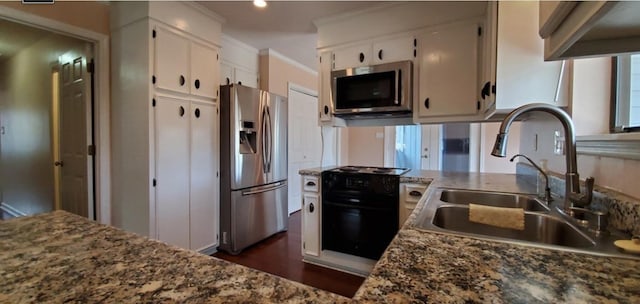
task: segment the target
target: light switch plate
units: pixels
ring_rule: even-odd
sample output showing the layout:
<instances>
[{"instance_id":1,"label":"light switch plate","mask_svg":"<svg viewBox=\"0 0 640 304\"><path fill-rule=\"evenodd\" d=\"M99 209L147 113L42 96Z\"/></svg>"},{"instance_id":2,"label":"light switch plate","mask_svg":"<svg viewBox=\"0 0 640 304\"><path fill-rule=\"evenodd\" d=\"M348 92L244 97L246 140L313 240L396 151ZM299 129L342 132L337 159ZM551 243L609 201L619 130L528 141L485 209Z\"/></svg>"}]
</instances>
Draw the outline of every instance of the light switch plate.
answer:
<instances>
[{"instance_id":1,"label":"light switch plate","mask_svg":"<svg viewBox=\"0 0 640 304\"><path fill-rule=\"evenodd\" d=\"M565 151L565 138L557 129L554 133L554 154L557 155L564 155Z\"/></svg>"}]
</instances>

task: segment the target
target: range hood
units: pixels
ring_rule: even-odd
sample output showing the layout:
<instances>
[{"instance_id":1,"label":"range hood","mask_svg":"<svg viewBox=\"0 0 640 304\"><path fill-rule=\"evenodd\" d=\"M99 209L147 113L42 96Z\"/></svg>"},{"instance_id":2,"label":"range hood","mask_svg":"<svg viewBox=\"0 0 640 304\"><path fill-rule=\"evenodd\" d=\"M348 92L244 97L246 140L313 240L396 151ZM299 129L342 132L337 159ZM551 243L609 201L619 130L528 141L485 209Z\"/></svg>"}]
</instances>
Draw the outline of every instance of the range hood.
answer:
<instances>
[{"instance_id":1,"label":"range hood","mask_svg":"<svg viewBox=\"0 0 640 304\"><path fill-rule=\"evenodd\" d=\"M558 60L581 57L610 56L625 53L640 52L640 2L632 1L540 1L540 35L545 41L545 60Z\"/></svg>"}]
</instances>

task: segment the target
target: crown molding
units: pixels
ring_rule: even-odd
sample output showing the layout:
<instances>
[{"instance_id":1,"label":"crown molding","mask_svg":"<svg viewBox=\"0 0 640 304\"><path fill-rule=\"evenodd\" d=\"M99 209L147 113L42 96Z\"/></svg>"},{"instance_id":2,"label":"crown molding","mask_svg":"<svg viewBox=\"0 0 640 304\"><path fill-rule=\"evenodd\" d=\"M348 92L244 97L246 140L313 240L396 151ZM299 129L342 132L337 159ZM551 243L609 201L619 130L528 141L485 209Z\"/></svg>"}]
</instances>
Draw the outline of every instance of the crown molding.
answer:
<instances>
[{"instance_id":1,"label":"crown molding","mask_svg":"<svg viewBox=\"0 0 640 304\"><path fill-rule=\"evenodd\" d=\"M259 51L259 55L264 55L268 56L270 55L275 57L298 68L315 76L318 76L318 71L310 68L303 64L283 55L280 53L272 49L268 48L267 49L263 49Z\"/></svg>"}]
</instances>

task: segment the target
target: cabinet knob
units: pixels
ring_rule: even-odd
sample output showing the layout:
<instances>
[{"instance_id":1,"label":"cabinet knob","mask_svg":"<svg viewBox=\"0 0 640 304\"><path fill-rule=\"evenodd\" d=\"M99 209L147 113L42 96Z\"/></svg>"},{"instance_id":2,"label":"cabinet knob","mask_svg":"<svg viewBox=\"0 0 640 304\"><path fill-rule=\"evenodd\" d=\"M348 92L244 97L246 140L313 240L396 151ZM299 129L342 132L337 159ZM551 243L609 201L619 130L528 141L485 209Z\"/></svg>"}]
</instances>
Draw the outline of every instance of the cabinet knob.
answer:
<instances>
[{"instance_id":1,"label":"cabinet knob","mask_svg":"<svg viewBox=\"0 0 640 304\"><path fill-rule=\"evenodd\" d=\"M310 203L309 206L309 212L312 213L314 212L315 208L313 203Z\"/></svg>"},{"instance_id":2,"label":"cabinet knob","mask_svg":"<svg viewBox=\"0 0 640 304\"><path fill-rule=\"evenodd\" d=\"M230 78L226 77L226 84L229 85L230 83Z\"/></svg>"},{"instance_id":3,"label":"cabinet knob","mask_svg":"<svg viewBox=\"0 0 640 304\"><path fill-rule=\"evenodd\" d=\"M360 53L359 56L359 60L361 63L364 62L365 56L363 53Z\"/></svg>"},{"instance_id":4,"label":"cabinet knob","mask_svg":"<svg viewBox=\"0 0 640 304\"><path fill-rule=\"evenodd\" d=\"M180 106L179 109L179 116L182 117L184 116L185 112L185 110L183 106Z\"/></svg>"},{"instance_id":5,"label":"cabinet knob","mask_svg":"<svg viewBox=\"0 0 640 304\"><path fill-rule=\"evenodd\" d=\"M199 108L196 108L195 111L195 117L198 118L200 117L200 112Z\"/></svg>"},{"instance_id":6,"label":"cabinet knob","mask_svg":"<svg viewBox=\"0 0 640 304\"><path fill-rule=\"evenodd\" d=\"M200 87L200 83L199 79L196 79L194 83L196 89L199 89Z\"/></svg>"},{"instance_id":7,"label":"cabinet knob","mask_svg":"<svg viewBox=\"0 0 640 304\"><path fill-rule=\"evenodd\" d=\"M481 97L483 100L491 94L490 92L491 84L490 82L486 82L481 91Z\"/></svg>"},{"instance_id":8,"label":"cabinet knob","mask_svg":"<svg viewBox=\"0 0 640 304\"><path fill-rule=\"evenodd\" d=\"M426 98L424 102L424 104L425 108L429 109L430 105L430 99L428 98Z\"/></svg>"},{"instance_id":9,"label":"cabinet knob","mask_svg":"<svg viewBox=\"0 0 640 304\"><path fill-rule=\"evenodd\" d=\"M316 183L312 181L309 181L305 184L308 186L315 186L316 184Z\"/></svg>"},{"instance_id":10,"label":"cabinet knob","mask_svg":"<svg viewBox=\"0 0 640 304\"><path fill-rule=\"evenodd\" d=\"M381 48L378 53L378 57L381 61L383 58L383 51Z\"/></svg>"},{"instance_id":11,"label":"cabinet knob","mask_svg":"<svg viewBox=\"0 0 640 304\"><path fill-rule=\"evenodd\" d=\"M329 109L327 105L325 105L324 108L324 114L327 115L329 114Z\"/></svg>"},{"instance_id":12,"label":"cabinet knob","mask_svg":"<svg viewBox=\"0 0 640 304\"><path fill-rule=\"evenodd\" d=\"M418 191L417 191L413 190L415 191L410 191L409 194L410 196L417 197L421 197L422 195L422 193Z\"/></svg>"},{"instance_id":13,"label":"cabinet knob","mask_svg":"<svg viewBox=\"0 0 640 304\"><path fill-rule=\"evenodd\" d=\"M180 86L183 86L185 83L185 77L182 75L180 75L180 79L179 80Z\"/></svg>"},{"instance_id":14,"label":"cabinet knob","mask_svg":"<svg viewBox=\"0 0 640 304\"><path fill-rule=\"evenodd\" d=\"M237 82L239 83L237 84L242 85L242 82L240 81Z\"/></svg>"}]
</instances>

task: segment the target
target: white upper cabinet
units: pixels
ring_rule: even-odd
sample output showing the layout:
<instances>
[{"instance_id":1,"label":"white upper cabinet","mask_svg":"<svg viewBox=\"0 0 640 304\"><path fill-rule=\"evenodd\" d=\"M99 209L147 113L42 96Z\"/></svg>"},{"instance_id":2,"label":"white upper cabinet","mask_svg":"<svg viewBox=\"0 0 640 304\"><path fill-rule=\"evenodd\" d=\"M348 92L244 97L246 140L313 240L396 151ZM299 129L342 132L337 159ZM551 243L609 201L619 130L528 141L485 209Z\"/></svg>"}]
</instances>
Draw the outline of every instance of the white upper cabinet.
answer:
<instances>
[{"instance_id":1,"label":"white upper cabinet","mask_svg":"<svg viewBox=\"0 0 640 304\"><path fill-rule=\"evenodd\" d=\"M183 36L162 27L158 26L155 29L155 57L155 71L154 75L155 81L155 86L160 89L164 89L182 93L189 93L189 40Z\"/></svg>"},{"instance_id":2,"label":"white upper cabinet","mask_svg":"<svg viewBox=\"0 0 640 304\"><path fill-rule=\"evenodd\" d=\"M636 52L640 51L640 2L634 1L539 1L539 31L540 37L544 38L544 59L553 60L590 56L616 55L622 53Z\"/></svg>"},{"instance_id":3,"label":"white upper cabinet","mask_svg":"<svg viewBox=\"0 0 640 304\"><path fill-rule=\"evenodd\" d=\"M337 49L333 51L332 58L333 61L332 70L341 70L354 67L367 66L371 64L372 56L372 47L371 43L365 43L354 46L351 46Z\"/></svg>"},{"instance_id":4,"label":"white upper cabinet","mask_svg":"<svg viewBox=\"0 0 640 304\"><path fill-rule=\"evenodd\" d=\"M318 77L319 84L318 85L319 90L318 103L319 120L320 124L324 124L332 122L332 114L331 85L331 79L330 75L332 63L331 59L333 54L329 51L326 51L319 54L319 69L318 67L320 77Z\"/></svg>"},{"instance_id":5,"label":"white upper cabinet","mask_svg":"<svg viewBox=\"0 0 640 304\"><path fill-rule=\"evenodd\" d=\"M155 68L154 73L155 84L156 88L213 99L217 98L219 70L218 64L219 56L216 48L191 40L186 36L175 31L170 30L160 26L155 26L154 51L155 52L154 61Z\"/></svg>"},{"instance_id":6,"label":"white upper cabinet","mask_svg":"<svg viewBox=\"0 0 640 304\"><path fill-rule=\"evenodd\" d=\"M246 70L241 68L236 68L234 69L235 75L235 82L242 85L251 87L256 88L258 88L258 77L256 73L251 71Z\"/></svg>"},{"instance_id":7,"label":"white upper cabinet","mask_svg":"<svg viewBox=\"0 0 640 304\"><path fill-rule=\"evenodd\" d=\"M219 73L217 73L219 56L216 49L200 43L193 42L191 45L191 94L203 97L216 99L218 95Z\"/></svg>"},{"instance_id":8,"label":"white upper cabinet","mask_svg":"<svg viewBox=\"0 0 640 304\"><path fill-rule=\"evenodd\" d=\"M544 62L544 43L538 34L538 3L525 1L503 1L489 3L488 21L491 29L496 33L488 33L488 37L496 36L495 48L491 47L495 54L489 54L484 59L492 62L488 68L495 70L482 75L486 77L495 77L495 79L487 79L481 87L481 92L485 105L485 114L487 118L497 113L506 113L517 107L530 103L539 102L562 106L566 106L568 102L568 89L567 82L561 77L566 69L561 62ZM567 71L564 76L568 75Z\"/></svg>"},{"instance_id":9,"label":"white upper cabinet","mask_svg":"<svg viewBox=\"0 0 640 304\"><path fill-rule=\"evenodd\" d=\"M426 31L418 37L419 78L418 82L419 98L414 104L420 118L427 118L437 116L457 116L474 115L478 113L478 73L479 25L475 23L467 23L434 30Z\"/></svg>"},{"instance_id":10,"label":"white upper cabinet","mask_svg":"<svg viewBox=\"0 0 640 304\"><path fill-rule=\"evenodd\" d=\"M379 64L398 61L409 60L413 60L417 55L417 40L413 35L405 36L377 41L374 42L372 47L373 53L373 64Z\"/></svg>"}]
</instances>

